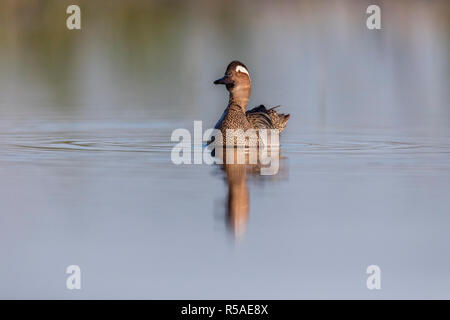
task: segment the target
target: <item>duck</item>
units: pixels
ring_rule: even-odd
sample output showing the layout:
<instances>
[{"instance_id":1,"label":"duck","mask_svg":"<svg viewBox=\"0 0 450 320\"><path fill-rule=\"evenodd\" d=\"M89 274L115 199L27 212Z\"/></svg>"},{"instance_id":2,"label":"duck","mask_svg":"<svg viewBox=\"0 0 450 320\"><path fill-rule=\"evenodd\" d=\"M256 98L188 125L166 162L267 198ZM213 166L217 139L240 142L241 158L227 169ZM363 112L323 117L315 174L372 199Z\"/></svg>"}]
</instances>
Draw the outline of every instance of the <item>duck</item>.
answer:
<instances>
[{"instance_id":1,"label":"duck","mask_svg":"<svg viewBox=\"0 0 450 320\"><path fill-rule=\"evenodd\" d=\"M266 108L263 104L249 110L247 108L251 93L251 83L250 74L247 67L240 61L234 60L227 66L226 71L223 77L214 81L214 85L224 85L229 93L229 97L228 104L222 115L216 124L214 128L220 130L224 138L228 129L241 129L245 131L252 129L258 130L263 129L277 129L280 134L285 129L290 116L289 114L278 113L276 109L281 106L277 106L270 108ZM235 144L240 143L235 140L232 142Z\"/></svg>"}]
</instances>

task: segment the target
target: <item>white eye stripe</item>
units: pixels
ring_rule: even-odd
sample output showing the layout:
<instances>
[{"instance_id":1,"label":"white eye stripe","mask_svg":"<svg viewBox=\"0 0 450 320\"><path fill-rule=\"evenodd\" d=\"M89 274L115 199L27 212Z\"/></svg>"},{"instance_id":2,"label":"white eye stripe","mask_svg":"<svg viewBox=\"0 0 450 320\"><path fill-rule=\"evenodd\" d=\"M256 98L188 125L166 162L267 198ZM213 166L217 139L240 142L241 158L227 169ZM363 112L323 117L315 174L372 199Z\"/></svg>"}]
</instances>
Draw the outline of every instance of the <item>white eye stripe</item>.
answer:
<instances>
[{"instance_id":1,"label":"white eye stripe","mask_svg":"<svg viewBox=\"0 0 450 320\"><path fill-rule=\"evenodd\" d=\"M242 72L248 75L249 77L249 71L248 73L247 69L240 65L238 66L237 66L235 71L238 72Z\"/></svg>"}]
</instances>

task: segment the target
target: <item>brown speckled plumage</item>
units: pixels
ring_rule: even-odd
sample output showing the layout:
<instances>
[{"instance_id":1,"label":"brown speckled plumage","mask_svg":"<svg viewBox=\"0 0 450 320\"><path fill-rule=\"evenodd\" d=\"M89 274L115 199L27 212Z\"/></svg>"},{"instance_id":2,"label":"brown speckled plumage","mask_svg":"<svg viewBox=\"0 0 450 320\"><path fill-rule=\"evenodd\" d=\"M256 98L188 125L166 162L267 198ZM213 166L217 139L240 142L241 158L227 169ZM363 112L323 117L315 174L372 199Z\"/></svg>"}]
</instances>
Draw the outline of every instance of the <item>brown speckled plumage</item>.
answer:
<instances>
[{"instance_id":1,"label":"brown speckled plumage","mask_svg":"<svg viewBox=\"0 0 450 320\"><path fill-rule=\"evenodd\" d=\"M288 120L290 116L289 114L280 114L275 109L279 106L268 109L265 106L261 105L250 110L246 111L247 106L251 91L251 82L248 70L245 65L238 61L233 61L228 66L224 77L215 81L214 84L225 84L227 89L230 93L228 105L222 116L216 124L215 128L220 130L225 138L227 129L241 129L244 131L250 129L278 129L280 133L285 129Z\"/></svg>"}]
</instances>

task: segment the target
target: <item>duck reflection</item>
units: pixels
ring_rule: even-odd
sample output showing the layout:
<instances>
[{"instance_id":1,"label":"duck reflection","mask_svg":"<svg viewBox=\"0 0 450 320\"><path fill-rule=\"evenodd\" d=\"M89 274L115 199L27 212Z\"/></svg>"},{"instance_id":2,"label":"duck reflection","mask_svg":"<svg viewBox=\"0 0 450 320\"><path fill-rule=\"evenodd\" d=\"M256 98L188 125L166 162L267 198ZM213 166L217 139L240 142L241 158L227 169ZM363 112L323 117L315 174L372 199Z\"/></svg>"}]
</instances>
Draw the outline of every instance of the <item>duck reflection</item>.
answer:
<instances>
[{"instance_id":1,"label":"duck reflection","mask_svg":"<svg viewBox=\"0 0 450 320\"><path fill-rule=\"evenodd\" d=\"M233 147L220 147L215 149L215 154L213 153L225 175L225 180L228 187L227 202L226 206L227 224L232 234L237 238L241 237L245 232L247 228L249 218L250 204L249 188L247 182L247 178L250 177L254 180L261 182L268 179L279 173L279 166L280 152L279 148L265 148L249 147L245 148Z\"/></svg>"}]
</instances>

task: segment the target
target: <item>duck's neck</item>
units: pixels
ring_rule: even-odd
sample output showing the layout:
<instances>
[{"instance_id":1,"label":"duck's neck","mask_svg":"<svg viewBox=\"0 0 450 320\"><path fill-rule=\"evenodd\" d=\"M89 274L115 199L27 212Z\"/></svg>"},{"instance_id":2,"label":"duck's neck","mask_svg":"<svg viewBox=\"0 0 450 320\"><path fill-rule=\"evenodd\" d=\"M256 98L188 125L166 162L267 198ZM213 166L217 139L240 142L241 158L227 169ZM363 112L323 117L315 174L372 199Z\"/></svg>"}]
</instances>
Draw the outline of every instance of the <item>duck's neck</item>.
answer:
<instances>
[{"instance_id":1,"label":"duck's neck","mask_svg":"<svg viewBox=\"0 0 450 320\"><path fill-rule=\"evenodd\" d=\"M236 88L235 88L230 92L229 99L229 105L238 105L242 108L243 112L245 112L248 104L251 92L251 88L250 85L246 86L240 86Z\"/></svg>"}]
</instances>

